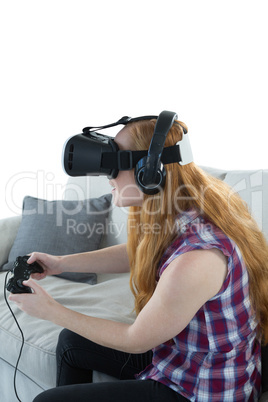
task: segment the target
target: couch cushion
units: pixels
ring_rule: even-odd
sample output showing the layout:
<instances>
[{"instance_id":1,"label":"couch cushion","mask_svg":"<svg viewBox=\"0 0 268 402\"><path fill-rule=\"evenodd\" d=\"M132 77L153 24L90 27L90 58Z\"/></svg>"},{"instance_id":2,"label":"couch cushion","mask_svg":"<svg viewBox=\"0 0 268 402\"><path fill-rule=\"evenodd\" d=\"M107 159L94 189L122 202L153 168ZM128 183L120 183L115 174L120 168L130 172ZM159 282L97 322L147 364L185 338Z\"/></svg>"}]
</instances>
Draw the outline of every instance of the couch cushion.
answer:
<instances>
[{"instance_id":1,"label":"couch cushion","mask_svg":"<svg viewBox=\"0 0 268 402\"><path fill-rule=\"evenodd\" d=\"M252 214L256 220L260 228L264 233L268 240L268 170L259 170L241 171L228 171L224 181L232 187L241 197L247 203Z\"/></svg>"},{"instance_id":2,"label":"couch cushion","mask_svg":"<svg viewBox=\"0 0 268 402\"><path fill-rule=\"evenodd\" d=\"M79 253L87 251L91 251L99 248L102 236L105 232L106 228L106 220L108 216L111 198L111 195L105 195L99 198L80 201L48 201L27 196L24 198L23 207L22 220L16 238L9 254L8 263L4 265L3 270L12 269L16 257L20 255L25 255L34 251L38 251L56 255L61 255ZM92 283L96 283L96 275L86 273L66 273L59 275L67 279Z\"/></svg>"},{"instance_id":3,"label":"couch cushion","mask_svg":"<svg viewBox=\"0 0 268 402\"><path fill-rule=\"evenodd\" d=\"M65 188L64 197L67 200L73 199L82 200L90 197L94 197L111 192L111 187L106 176L84 176L82 177L69 177L67 184ZM127 242L127 228L128 208L121 208L111 205L111 210L108 219L106 235L102 239L101 247L106 247Z\"/></svg>"},{"instance_id":4,"label":"couch cushion","mask_svg":"<svg viewBox=\"0 0 268 402\"><path fill-rule=\"evenodd\" d=\"M38 283L53 297L53 298L66 307L84 314L120 322L132 323L136 317L133 312L134 304L134 299L129 287L129 273L112 275L110 280L91 286L85 283L71 282L67 280L51 276L47 277ZM62 328L48 321L36 319L19 310L15 303L10 303L17 319L20 324L24 334L25 342L19 368L25 375L29 377L41 387L45 389L55 386L56 376L56 360L55 353L58 336ZM0 358L15 367L21 345L21 337L15 321L6 305L3 296L0 299L0 344L5 346L0 348ZM0 286L2 290L4 286L4 281L6 273L0 272Z\"/></svg>"}]
</instances>

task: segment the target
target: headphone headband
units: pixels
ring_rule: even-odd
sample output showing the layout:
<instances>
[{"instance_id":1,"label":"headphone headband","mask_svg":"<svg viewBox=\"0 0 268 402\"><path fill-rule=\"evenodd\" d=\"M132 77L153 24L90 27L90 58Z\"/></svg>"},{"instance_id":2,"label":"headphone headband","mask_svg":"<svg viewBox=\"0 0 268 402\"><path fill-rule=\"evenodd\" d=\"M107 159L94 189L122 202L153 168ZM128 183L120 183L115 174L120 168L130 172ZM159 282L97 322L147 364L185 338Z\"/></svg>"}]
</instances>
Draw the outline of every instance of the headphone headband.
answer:
<instances>
[{"instance_id":1,"label":"headphone headband","mask_svg":"<svg viewBox=\"0 0 268 402\"><path fill-rule=\"evenodd\" d=\"M156 123L152 140L148 152L148 154L144 168L142 182L145 187L154 187L154 184L157 183L157 176L159 172L161 162L161 158L164 147L164 144L168 133L173 125L175 120L177 117L177 113L166 111L162 111L159 116Z\"/></svg>"}]
</instances>

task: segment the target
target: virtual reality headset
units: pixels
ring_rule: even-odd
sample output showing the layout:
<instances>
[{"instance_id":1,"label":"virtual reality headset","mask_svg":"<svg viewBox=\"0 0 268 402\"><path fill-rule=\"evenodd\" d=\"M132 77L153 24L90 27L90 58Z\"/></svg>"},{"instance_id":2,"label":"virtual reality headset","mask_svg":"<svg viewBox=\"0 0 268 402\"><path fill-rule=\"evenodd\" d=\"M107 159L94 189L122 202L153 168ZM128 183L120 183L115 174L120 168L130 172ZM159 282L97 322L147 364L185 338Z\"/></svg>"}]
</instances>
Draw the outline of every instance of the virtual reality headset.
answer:
<instances>
[{"instance_id":1,"label":"virtual reality headset","mask_svg":"<svg viewBox=\"0 0 268 402\"><path fill-rule=\"evenodd\" d=\"M116 122L107 125L96 127L88 127L84 128L82 133L74 136L67 140L64 146L63 153L63 164L65 172L71 176L84 176L88 175L93 176L105 175L110 179L116 178L119 171L135 169L135 174L136 180L142 191L148 194L154 194L160 191L160 188L164 186L165 182L165 174L164 164L177 163L184 165L192 162L193 158L188 135L186 129L181 126L183 130L183 135L182 140L175 145L170 147L164 147L166 137L173 124L176 124L177 114L173 112L164 111L158 116L143 116L135 118L124 116ZM144 120L151 120L156 118L156 123L149 150L134 151L130 150L120 150L113 137L99 133L98 131L117 126L118 125L126 125Z\"/></svg>"}]
</instances>

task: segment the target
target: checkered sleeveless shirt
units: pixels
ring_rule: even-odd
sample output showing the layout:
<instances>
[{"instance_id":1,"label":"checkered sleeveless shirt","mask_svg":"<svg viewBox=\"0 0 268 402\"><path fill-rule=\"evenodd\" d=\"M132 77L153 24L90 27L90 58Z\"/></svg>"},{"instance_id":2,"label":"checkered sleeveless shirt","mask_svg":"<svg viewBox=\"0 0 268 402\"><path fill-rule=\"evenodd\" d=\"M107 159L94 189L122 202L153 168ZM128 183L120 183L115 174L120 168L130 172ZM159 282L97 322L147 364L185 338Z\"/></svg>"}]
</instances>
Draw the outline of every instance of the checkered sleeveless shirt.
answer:
<instances>
[{"instance_id":1,"label":"checkered sleeveless shirt","mask_svg":"<svg viewBox=\"0 0 268 402\"><path fill-rule=\"evenodd\" d=\"M260 344L256 336L257 324L249 299L248 273L241 254L236 244L218 228L203 218L197 210L192 209L180 215L177 222L180 235L165 252L160 263L157 280L161 276L172 260L184 253L194 250L216 248L222 251L228 260L228 273L220 291L200 308L184 330L171 340L153 349L153 356L152 363L141 373L136 377L140 379L152 379L166 385L192 401L213 401L217 402L226 401L234 402L243 401L257 401L260 392L261 382L261 363Z\"/></svg>"}]
</instances>

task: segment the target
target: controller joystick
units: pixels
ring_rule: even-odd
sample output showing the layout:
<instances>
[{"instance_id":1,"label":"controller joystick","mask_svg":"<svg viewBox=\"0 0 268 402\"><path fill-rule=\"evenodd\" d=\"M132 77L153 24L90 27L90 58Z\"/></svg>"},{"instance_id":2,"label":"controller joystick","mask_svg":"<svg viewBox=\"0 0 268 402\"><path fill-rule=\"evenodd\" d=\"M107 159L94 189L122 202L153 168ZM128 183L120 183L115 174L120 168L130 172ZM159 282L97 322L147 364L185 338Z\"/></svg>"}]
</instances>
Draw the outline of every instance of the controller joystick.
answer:
<instances>
[{"instance_id":1,"label":"controller joystick","mask_svg":"<svg viewBox=\"0 0 268 402\"><path fill-rule=\"evenodd\" d=\"M7 284L6 289L10 292L15 294L18 293L32 293L31 288L22 284L22 282L29 279L32 273L43 273L43 268L36 262L29 264L27 262L30 256L19 256L14 263L13 276L9 280Z\"/></svg>"}]
</instances>

